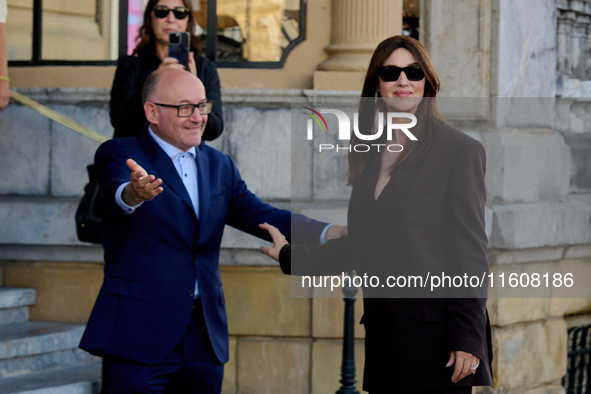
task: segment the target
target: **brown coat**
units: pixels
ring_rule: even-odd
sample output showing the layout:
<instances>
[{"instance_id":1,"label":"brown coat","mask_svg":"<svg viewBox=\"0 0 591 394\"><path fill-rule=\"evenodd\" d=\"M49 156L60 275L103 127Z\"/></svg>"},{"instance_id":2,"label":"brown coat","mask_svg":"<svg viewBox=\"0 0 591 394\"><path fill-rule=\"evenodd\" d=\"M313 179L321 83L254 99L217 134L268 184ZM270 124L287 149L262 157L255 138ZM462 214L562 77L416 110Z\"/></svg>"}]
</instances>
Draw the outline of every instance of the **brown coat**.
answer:
<instances>
[{"instance_id":1,"label":"brown coat","mask_svg":"<svg viewBox=\"0 0 591 394\"><path fill-rule=\"evenodd\" d=\"M449 125L439 123L435 142L427 152L400 164L376 202L374 194L380 166L379 156L367 163L365 171L353 186L348 215L349 236L329 242L322 247L292 247L292 265L288 249L282 250L280 263L284 272L302 275L326 275L356 269L356 275L378 276L383 285L386 276L466 273L482 277L488 275L487 242L484 226L484 211L486 196L484 180L486 157L481 143ZM490 325L486 308L486 281L479 291L460 293L431 292L426 289L416 290L382 287L363 287L365 314L362 319L366 331L366 356L363 389L367 391L382 391L393 387L406 391L463 386L492 385L492 355ZM451 350L460 350L476 355L481 361L476 374L468 376L456 384L451 383L453 367L445 368ZM470 295L482 298L466 298Z\"/></svg>"}]
</instances>

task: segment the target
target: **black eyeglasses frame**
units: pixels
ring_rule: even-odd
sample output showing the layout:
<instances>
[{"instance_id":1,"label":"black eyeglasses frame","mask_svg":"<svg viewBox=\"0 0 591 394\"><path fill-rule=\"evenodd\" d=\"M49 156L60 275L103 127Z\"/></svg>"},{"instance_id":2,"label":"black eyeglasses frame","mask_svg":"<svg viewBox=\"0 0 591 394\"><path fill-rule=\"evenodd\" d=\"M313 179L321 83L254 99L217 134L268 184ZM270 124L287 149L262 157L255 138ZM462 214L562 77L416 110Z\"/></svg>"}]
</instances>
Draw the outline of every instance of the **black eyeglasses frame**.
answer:
<instances>
[{"instance_id":1,"label":"black eyeglasses frame","mask_svg":"<svg viewBox=\"0 0 591 394\"><path fill-rule=\"evenodd\" d=\"M207 105L206 112L202 113L200 110L199 114L202 116L209 114L212 110L213 106L213 100L206 100L208 101L201 102L197 104L186 104L176 105L157 103L152 103L152 104L163 107L172 108L177 108L177 116L181 118L187 118L193 115L195 108L198 108L204 105ZM182 107L192 107L191 113L185 116L181 116L180 113Z\"/></svg>"}]
</instances>

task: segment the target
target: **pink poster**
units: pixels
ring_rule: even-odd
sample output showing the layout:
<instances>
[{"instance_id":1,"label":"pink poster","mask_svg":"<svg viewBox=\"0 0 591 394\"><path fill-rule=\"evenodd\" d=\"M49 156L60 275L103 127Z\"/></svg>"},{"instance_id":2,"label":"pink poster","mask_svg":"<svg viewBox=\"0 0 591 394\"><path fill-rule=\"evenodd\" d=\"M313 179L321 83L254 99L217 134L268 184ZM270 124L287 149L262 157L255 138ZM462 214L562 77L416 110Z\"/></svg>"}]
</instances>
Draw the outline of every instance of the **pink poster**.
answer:
<instances>
[{"instance_id":1,"label":"pink poster","mask_svg":"<svg viewBox=\"0 0 591 394\"><path fill-rule=\"evenodd\" d=\"M142 24L143 18L143 0L128 0L128 19L127 42L127 53L132 54L137 42L138 31Z\"/></svg>"}]
</instances>

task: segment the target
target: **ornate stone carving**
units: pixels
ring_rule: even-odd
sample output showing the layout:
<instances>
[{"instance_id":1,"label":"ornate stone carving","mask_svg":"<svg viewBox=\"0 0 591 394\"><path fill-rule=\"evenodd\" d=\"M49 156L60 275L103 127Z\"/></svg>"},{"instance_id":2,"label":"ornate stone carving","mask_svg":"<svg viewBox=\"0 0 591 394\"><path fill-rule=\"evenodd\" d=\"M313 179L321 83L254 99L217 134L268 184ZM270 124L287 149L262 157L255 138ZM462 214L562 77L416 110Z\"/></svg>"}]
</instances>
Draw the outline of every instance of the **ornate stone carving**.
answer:
<instances>
[{"instance_id":1,"label":"ornate stone carving","mask_svg":"<svg viewBox=\"0 0 591 394\"><path fill-rule=\"evenodd\" d=\"M557 34L556 38L557 52L557 96L576 97L587 94L591 83L591 1L585 0L557 0L556 4L557 12Z\"/></svg>"}]
</instances>

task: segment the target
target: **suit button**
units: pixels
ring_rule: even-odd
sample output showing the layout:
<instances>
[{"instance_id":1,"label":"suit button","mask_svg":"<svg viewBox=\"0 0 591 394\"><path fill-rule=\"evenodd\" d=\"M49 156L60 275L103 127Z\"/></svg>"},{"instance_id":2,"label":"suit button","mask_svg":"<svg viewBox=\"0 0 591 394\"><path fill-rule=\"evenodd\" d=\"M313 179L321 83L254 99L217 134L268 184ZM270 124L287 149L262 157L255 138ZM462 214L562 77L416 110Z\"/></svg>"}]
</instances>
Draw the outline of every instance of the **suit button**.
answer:
<instances>
[{"instance_id":1,"label":"suit button","mask_svg":"<svg viewBox=\"0 0 591 394\"><path fill-rule=\"evenodd\" d=\"M194 297L194 290L189 290L187 293L188 297Z\"/></svg>"},{"instance_id":2,"label":"suit button","mask_svg":"<svg viewBox=\"0 0 591 394\"><path fill-rule=\"evenodd\" d=\"M414 228L418 228L420 224L419 221L415 220L413 220L412 222L411 220L410 226Z\"/></svg>"}]
</instances>

